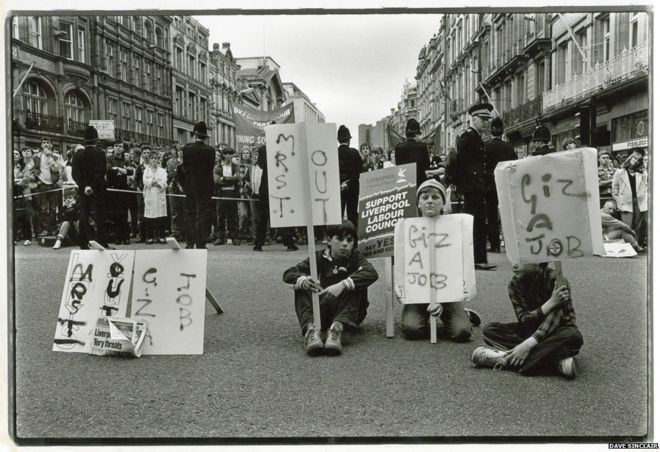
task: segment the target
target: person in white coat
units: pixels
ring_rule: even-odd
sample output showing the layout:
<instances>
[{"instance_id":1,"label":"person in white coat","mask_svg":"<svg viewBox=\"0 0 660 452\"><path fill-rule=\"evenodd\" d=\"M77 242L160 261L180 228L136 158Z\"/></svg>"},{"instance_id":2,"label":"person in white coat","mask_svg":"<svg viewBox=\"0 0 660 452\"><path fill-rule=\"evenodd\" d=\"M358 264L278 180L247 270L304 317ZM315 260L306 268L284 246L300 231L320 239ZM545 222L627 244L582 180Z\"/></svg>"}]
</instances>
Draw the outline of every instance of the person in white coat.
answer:
<instances>
[{"instance_id":1,"label":"person in white coat","mask_svg":"<svg viewBox=\"0 0 660 452\"><path fill-rule=\"evenodd\" d=\"M646 239L646 213L648 209L648 174L643 171L643 156L641 150L635 148L624 162L621 168L614 173L612 184L612 195L616 202L618 208L621 212L621 220L633 229L641 246L644 246Z\"/></svg>"},{"instance_id":2,"label":"person in white coat","mask_svg":"<svg viewBox=\"0 0 660 452\"><path fill-rule=\"evenodd\" d=\"M150 160L144 170L143 177L143 185L145 230L147 237L146 244L152 244L156 242L163 244L166 243L164 235L164 224L167 218L166 190L167 184L167 175L166 170L159 165L159 159L157 155L149 156Z\"/></svg>"}]
</instances>

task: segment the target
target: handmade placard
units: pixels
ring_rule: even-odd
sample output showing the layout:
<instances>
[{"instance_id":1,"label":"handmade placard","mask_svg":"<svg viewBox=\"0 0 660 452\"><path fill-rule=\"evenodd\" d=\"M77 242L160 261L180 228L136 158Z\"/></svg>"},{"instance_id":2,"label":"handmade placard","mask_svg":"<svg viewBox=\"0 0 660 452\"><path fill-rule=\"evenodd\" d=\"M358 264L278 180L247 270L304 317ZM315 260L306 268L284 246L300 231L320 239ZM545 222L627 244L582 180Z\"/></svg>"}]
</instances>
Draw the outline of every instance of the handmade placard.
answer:
<instances>
[{"instance_id":1,"label":"handmade placard","mask_svg":"<svg viewBox=\"0 0 660 452\"><path fill-rule=\"evenodd\" d=\"M149 327L149 331L144 344L143 355L176 354L203 354L207 254L207 250L150 250L136 253L130 318L147 320Z\"/></svg>"},{"instance_id":2,"label":"handmade placard","mask_svg":"<svg viewBox=\"0 0 660 452\"><path fill-rule=\"evenodd\" d=\"M417 304L435 302L441 303L473 300L476 295L476 279L474 267L472 236L472 216L464 214L455 214L429 218L410 218L399 221L395 229L395 265L394 276L401 302L405 304Z\"/></svg>"},{"instance_id":3,"label":"handmade placard","mask_svg":"<svg viewBox=\"0 0 660 452\"><path fill-rule=\"evenodd\" d=\"M98 316L126 316L127 311L135 251L125 250L117 251L77 250L71 252L66 274L64 287L59 310L53 347L53 351L88 353L91 339Z\"/></svg>"},{"instance_id":4,"label":"handmade placard","mask_svg":"<svg viewBox=\"0 0 660 452\"><path fill-rule=\"evenodd\" d=\"M313 225L341 224L339 171L335 124L311 124L299 123L293 124L270 125L265 127L267 152L268 184L270 200L270 227L304 226L308 223L305 207L310 202Z\"/></svg>"},{"instance_id":5,"label":"handmade placard","mask_svg":"<svg viewBox=\"0 0 660 452\"><path fill-rule=\"evenodd\" d=\"M417 217L416 192L416 167L414 163L364 173L360 174L360 190L358 204L359 219L358 226L358 249L366 257L383 257L394 256L394 228L400 219L413 217Z\"/></svg>"},{"instance_id":6,"label":"handmade placard","mask_svg":"<svg viewBox=\"0 0 660 452\"><path fill-rule=\"evenodd\" d=\"M577 258L604 253L603 247L599 206L599 195L596 148L581 148L576 150L552 153L546 155L499 163L494 171L499 203L500 213L507 257L512 264L534 263Z\"/></svg>"}]
</instances>

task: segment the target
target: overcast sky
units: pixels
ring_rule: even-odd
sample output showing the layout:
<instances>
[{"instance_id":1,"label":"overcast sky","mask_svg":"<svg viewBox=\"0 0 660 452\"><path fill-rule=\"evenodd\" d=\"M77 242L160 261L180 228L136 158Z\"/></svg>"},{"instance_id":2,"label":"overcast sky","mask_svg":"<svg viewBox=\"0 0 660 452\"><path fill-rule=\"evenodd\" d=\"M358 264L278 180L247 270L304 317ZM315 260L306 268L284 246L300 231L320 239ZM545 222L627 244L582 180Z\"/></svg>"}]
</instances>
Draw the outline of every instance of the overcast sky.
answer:
<instances>
[{"instance_id":1,"label":"overcast sky","mask_svg":"<svg viewBox=\"0 0 660 452\"><path fill-rule=\"evenodd\" d=\"M230 42L234 57L271 56L280 66L281 81L295 83L325 115L327 122L347 125L353 137L351 145L358 145L358 124L373 124L387 115L400 99L406 77L413 84L419 51L439 29L440 16L428 14L402 15L320 15L316 16L296 15L274 16L194 16L210 30L209 49L215 43Z\"/></svg>"}]
</instances>

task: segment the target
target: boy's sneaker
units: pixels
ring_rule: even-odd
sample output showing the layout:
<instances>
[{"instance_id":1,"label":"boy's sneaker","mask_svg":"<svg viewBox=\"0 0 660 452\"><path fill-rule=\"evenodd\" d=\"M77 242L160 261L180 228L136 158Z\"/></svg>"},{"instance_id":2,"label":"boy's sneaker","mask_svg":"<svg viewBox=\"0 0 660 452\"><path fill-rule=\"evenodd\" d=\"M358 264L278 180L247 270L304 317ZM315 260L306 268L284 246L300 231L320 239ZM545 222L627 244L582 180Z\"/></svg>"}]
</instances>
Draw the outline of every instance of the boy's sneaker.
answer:
<instances>
[{"instance_id":1,"label":"boy's sneaker","mask_svg":"<svg viewBox=\"0 0 660 452\"><path fill-rule=\"evenodd\" d=\"M495 369L502 369L505 364L505 357L508 352L491 349L487 347L478 347L473 352L470 359L472 363L479 367L489 367Z\"/></svg>"},{"instance_id":2,"label":"boy's sneaker","mask_svg":"<svg viewBox=\"0 0 660 452\"><path fill-rule=\"evenodd\" d=\"M309 356L317 356L323 353L324 345L319 333L313 325L308 327L305 336L305 347L306 351Z\"/></svg>"},{"instance_id":3,"label":"boy's sneaker","mask_svg":"<svg viewBox=\"0 0 660 452\"><path fill-rule=\"evenodd\" d=\"M227 242L226 240L227 245L232 245L233 243L232 239L227 239Z\"/></svg>"},{"instance_id":4,"label":"boy's sneaker","mask_svg":"<svg viewBox=\"0 0 660 452\"><path fill-rule=\"evenodd\" d=\"M325 349L328 355L337 355L341 354L342 350L341 338L341 334L343 330L343 325L339 322L333 322L333 323L328 331L328 335L325 344Z\"/></svg>"},{"instance_id":5,"label":"boy's sneaker","mask_svg":"<svg viewBox=\"0 0 660 452\"><path fill-rule=\"evenodd\" d=\"M576 360L572 357L570 357L559 361L557 368L560 374L565 377L569 379L574 379L577 375L577 365Z\"/></svg>"},{"instance_id":6,"label":"boy's sneaker","mask_svg":"<svg viewBox=\"0 0 660 452\"><path fill-rule=\"evenodd\" d=\"M56 249L60 249L61 247L61 239L58 238L55 242L54 246L51 248Z\"/></svg>"},{"instance_id":7,"label":"boy's sneaker","mask_svg":"<svg viewBox=\"0 0 660 452\"><path fill-rule=\"evenodd\" d=\"M31 245L31 241L28 239L29 240L25 240L23 244L25 246L29 246Z\"/></svg>"},{"instance_id":8,"label":"boy's sneaker","mask_svg":"<svg viewBox=\"0 0 660 452\"><path fill-rule=\"evenodd\" d=\"M480 315L475 311L474 310L465 308L465 311L468 317L470 324L475 327L478 327L482 322Z\"/></svg>"}]
</instances>

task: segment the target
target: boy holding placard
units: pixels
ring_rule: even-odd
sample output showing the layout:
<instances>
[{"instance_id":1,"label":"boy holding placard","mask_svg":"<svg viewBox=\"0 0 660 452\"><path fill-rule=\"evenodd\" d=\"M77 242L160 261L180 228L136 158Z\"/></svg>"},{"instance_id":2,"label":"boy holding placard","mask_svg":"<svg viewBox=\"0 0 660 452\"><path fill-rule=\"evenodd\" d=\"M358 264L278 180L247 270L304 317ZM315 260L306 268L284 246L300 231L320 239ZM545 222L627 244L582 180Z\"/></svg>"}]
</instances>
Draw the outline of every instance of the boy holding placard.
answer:
<instances>
[{"instance_id":1,"label":"boy holding placard","mask_svg":"<svg viewBox=\"0 0 660 452\"><path fill-rule=\"evenodd\" d=\"M345 327L356 327L365 319L368 304L366 288L378 279L378 275L373 266L360 253L354 246L355 226L349 221L345 221L340 225L327 226L328 249L316 252L316 258L320 281L314 281L310 274L310 265L309 258L286 270L283 275L284 282L292 285L295 292L295 309L303 333L306 352L311 356L323 354L336 355L342 353L341 334ZM313 325L312 290L319 293L322 325ZM328 329L325 344L320 335L322 329Z\"/></svg>"},{"instance_id":2,"label":"boy holding placard","mask_svg":"<svg viewBox=\"0 0 660 452\"><path fill-rule=\"evenodd\" d=\"M471 354L471 360L476 366L515 370L527 375L543 373L554 369L567 378L574 378L576 374L576 364L574 359L583 343L582 335L577 328L569 285L567 279L558 278L556 273L548 268L548 263L514 265L514 275L509 284L509 294L518 322L512 323L490 323L484 327L482 334L485 342L498 350L480 346Z\"/></svg>"}]
</instances>

